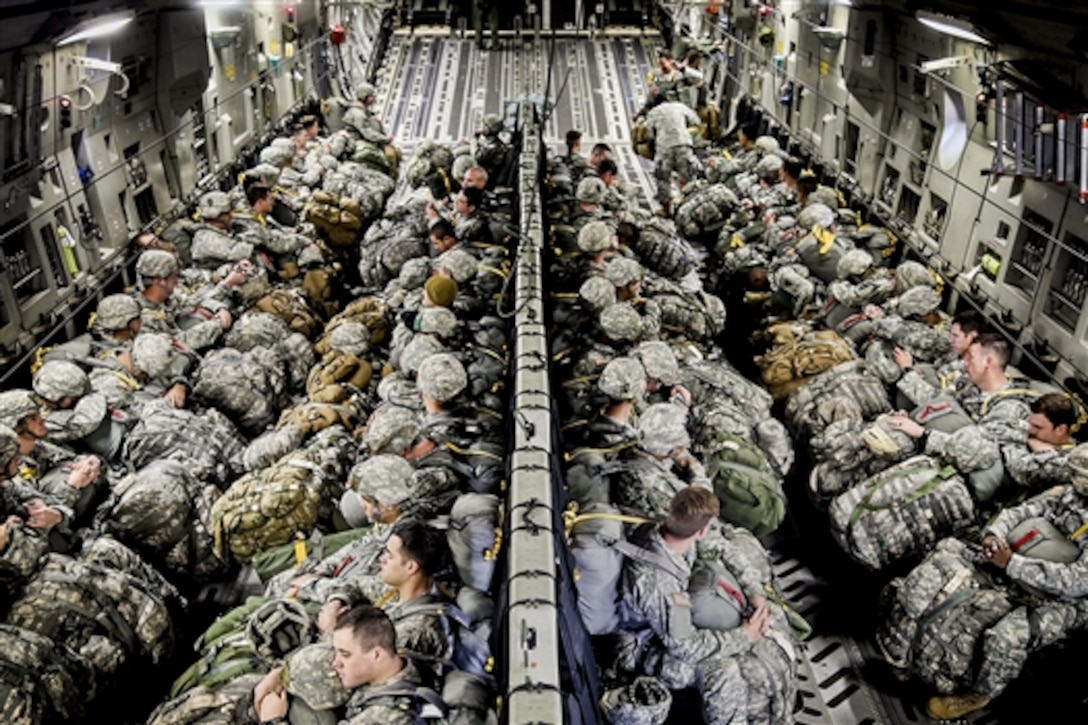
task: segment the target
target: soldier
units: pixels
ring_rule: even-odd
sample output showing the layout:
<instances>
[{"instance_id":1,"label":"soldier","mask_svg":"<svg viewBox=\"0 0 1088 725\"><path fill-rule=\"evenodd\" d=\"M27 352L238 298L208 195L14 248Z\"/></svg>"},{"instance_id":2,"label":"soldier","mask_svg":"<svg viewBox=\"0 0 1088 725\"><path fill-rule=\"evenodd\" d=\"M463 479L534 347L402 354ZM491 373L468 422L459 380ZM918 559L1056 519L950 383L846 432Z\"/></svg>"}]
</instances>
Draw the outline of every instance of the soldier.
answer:
<instances>
[{"instance_id":1,"label":"soldier","mask_svg":"<svg viewBox=\"0 0 1088 725\"><path fill-rule=\"evenodd\" d=\"M444 622L437 605L444 601L437 591L434 577L452 565L445 533L420 521L406 520L395 525L380 558L379 581L385 590L373 598L374 604L386 611L394 623L401 653L417 656L430 662L442 662L452 657L451 644L447 632L448 624ZM320 609L318 624L322 631L329 630L339 616L360 600L359 596L352 596L341 589Z\"/></svg>"},{"instance_id":2,"label":"soldier","mask_svg":"<svg viewBox=\"0 0 1088 725\"><path fill-rule=\"evenodd\" d=\"M507 165L512 153L512 147L503 140L500 135L504 128L504 122L502 117L496 114L487 114L483 119L480 130L476 135L474 156L477 164L486 170L490 178L498 180L507 170Z\"/></svg>"},{"instance_id":3,"label":"soldier","mask_svg":"<svg viewBox=\"0 0 1088 725\"><path fill-rule=\"evenodd\" d=\"M412 725L418 721L422 697L429 703L441 704L440 698L432 691L421 692L423 679L414 662L398 655L396 632L388 616L378 608L361 604L341 614L336 621L332 637L334 652L332 664L344 688L353 692L346 706L346 725ZM254 706L262 723L287 723L288 697L284 684L282 668L275 668L254 689Z\"/></svg>"},{"instance_id":4,"label":"soldier","mask_svg":"<svg viewBox=\"0 0 1088 725\"><path fill-rule=\"evenodd\" d=\"M245 194L248 203L253 212L252 216L238 215L238 221L252 233L246 237L253 240L261 251L257 253L270 271L278 272L281 279L290 280L299 274L299 254L308 247L312 247L310 256L316 255L319 260L322 255L311 238L277 222L272 215L277 200L275 192L270 188L262 184L253 184L246 187Z\"/></svg>"},{"instance_id":5,"label":"soldier","mask_svg":"<svg viewBox=\"0 0 1088 725\"><path fill-rule=\"evenodd\" d=\"M632 535L631 542L649 554L625 560L621 581L621 639L623 643L618 665L622 670L655 676L672 690L693 686L699 688L706 721L714 724L747 720L748 689L741 672L738 656L748 652L767 633L771 618L770 608L757 585L739 580L750 608L739 627L729 630L696 629L691 620L691 603L686 590L695 558L695 545L710 533L712 523L719 514L719 501L712 491L694 486L679 490L668 503L666 520L660 525L645 525Z\"/></svg>"},{"instance_id":6,"label":"soldier","mask_svg":"<svg viewBox=\"0 0 1088 725\"><path fill-rule=\"evenodd\" d=\"M642 326L641 339L655 339L660 334L661 310L656 301L640 296L645 269L637 262L625 257L615 256L605 265L604 276L616 289L616 301L622 303L627 303L641 316Z\"/></svg>"},{"instance_id":7,"label":"soldier","mask_svg":"<svg viewBox=\"0 0 1088 725\"><path fill-rule=\"evenodd\" d=\"M657 66L648 73L647 82L649 89L645 103L636 114L636 119L646 116L648 112L660 104L668 102L675 102L679 100L679 88L684 76L678 64L674 59L671 52L666 48L659 48L658 53L658 59Z\"/></svg>"},{"instance_id":8,"label":"soldier","mask_svg":"<svg viewBox=\"0 0 1088 725\"><path fill-rule=\"evenodd\" d=\"M622 468L614 485L615 503L652 517L668 510L669 502L677 491L690 485L709 489L711 485L703 466L689 451L691 440L686 427L687 409L666 403L648 406L638 421L639 446L624 456Z\"/></svg>"},{"instance_id":9,"label":"soldier","mask_svg":"<svg viewBox=\"0 0 1088 725\"><path fill-rule=\"evenodd\" d=\"M320 561L307 561L299 568L285 572L270 580L266 590L266 596L296 597L305 601L323 603L329 600L331 594L346 587L358 589L360 582L374 580L380 569L379 559L394 525L411 512L426 510L428 502L417 500L418 491L412 488L412 467L401 457L389 455L381 455L370 458L354 467L348 483L365 484L365 491L352 488L344 492L338 510L349 528L371 527L368 533Z\"/></svg>"},{"instance_id":10,"label":"soldier","mask_svg":"<svg viewBox=\"0 0 1088 725\"><path fill-rule=\"evenodd\" d=\"M131 341L139 331L141 326L141 308L134 298L127 294L120 293L103 297L90 321L90 331L43 352L42 360L70 360L82 365L94 365L98 357Z\"/></svg>"},{"instance_id":11,"label":"soldier","mask_svg":"<svg viewBox=\"0 0 1088 725\"><path fill-rule=\"evenodd\" d=\"M176 290L179 278L178 260L172 255L160 250L148 250L141 254L136 265L140 291L135 297L141 308L141 330L145 332L158 332L170 335L186 348L195 351L204 350L217 344L225 330L230 329L233 319L225 301L228 286L244 282L247 272L240 268L235 269L224 279L223 284L203 292L200 297L192 299ZM179 325L179 317L199 307L211 317L183 330Z\"/></svg>"},{"instance_id":12,"label":"soldier","mask_svg":"<svg viewBox=\"0 0 1088 725\"><path fill-rule=\"evenodd\" d=\"M1066 459L1072 449L1071 431L1077 423L1076 407L1069 395L1062 393L1049 393L1036 398L1030 405L1030 412L1027 418L1028 437L1026 446L1003 445L1002 450L1006 474L1017 484L1033 492L1055 485L1069 483L1070 474Z\"/></svg>"},{"instance_id":13,"label":"soldier","mask_svg":"<svg viewBox=\"0 0 1088 725\"><path fill-rule=\"evenodd\" d=\"M576 181L580 179L587 166L587 161L582 155L581 147L582 139L582 132L576 129L571 129L566 132L565 139L567 150L566 155L560 157L570 170L570 174L572 181Z\"/></svg>"},{"instance_id":14,"label":"soldier","mask_svg":"<svg viewBox=\"0 0 1088 725\"><path fill-rule=\"evenodd\" d=\"M646 379L646 393L650 402L670 402L690 409L692 403L692 393L680 383L680 367L674 352L665 341L646 341L637 346L631 354L642 363Z\"/></svg>"},{"instance_id":15,"label":"soldier","mask_svg":"<svg viewBox=\"0 0 1088 725\"><path fill-rule=\"evenodd\" d=\"M200 268L214 270L225 264L231 264L244 260L252 260L254 253L254 244L250 241L243 241L234 237L233 218L233 205L229 196L222 192L215 191L204 194L197 208L204 225L194 234L192 246L192 256L194 265ZM250 233L242 235L254 240L254 235Z\"/></svg>"},{"instance_id":16,"label":"soldier","mask_svg":"<svg viewBox=\"0 0 1088 725\"><path fill-rule=\"evenodd\" d=\"M967 691L930 699L927 709L931 716L943 720L958 719L989 704L1020 672L1030 653L1065 639L1082 621L1081 604L1088 593L1088 540L1083 534L1088 513L1088 445L1080 445L1069 454L1068 463L1071 473L1071 485L1051 489L1018 506L1002 511L987 528L982 540L981 553L989 563L1001 570L1013 584L1034 595L1025 599L1028 603L1016 606L982 634L981 646L958 651L979 653L979 663L967 670L976 672L973 684ZM1029 544L1033 538L1044 537L1039 519L1054 529L1060 553L1035 553ZM1029 521L1033 522L1027 535L1014 536Z\"/></svg>"},{"instance_id":17,"label":"soldier","mask_svg":"<svg viewBox=\"0 0 1088 725\"><path fill-rule=\"evenodd\" d=\"M583 254L582 277L599 276L603 275L605 270L607 261L616 253L617 244L612 229L606 222L597 220L586 223L579 232L577 241L579 249Z\"/></svg>"},{"instance_id":18,"label":"soldier","mask_svg":"<svg viewBox=\"0 0 1088 725\"><path fill-rule=\"evenodd\" d=\"M693 151L693 140L687 128L699 125L700 120L692 109L677 101L669 101L654 107L646 116L646 123L655 140L655 166L654 171L657 182L656 200L660 203L665 216L671 216L672 196L672 175L675 171L683 184L701 176L700 164Z\"/></svg>"},{"instance_id":19,"label":"soldier","mask_svg":"<svg viewBox=\"0 0 1088 725\"><path fill-rule=\"evenodd\" d=\"M23 466L22 448L28 449L28 455L33 453L39 440L45 437L44 423L27 391L13 390L0 394L0 415L3 421L0 425L0 515L6 519L15 514L30 527L39 530L49 537L50 546L60 553L66 553L78 545L72 531L74 512L59 496L46 494L38 489L37 471ZM94 463L80 464L78 473L73 473L72 479L83 487L98 480L97 458ZM17 427L13 429L6 424L14 419Z\"/></svg>"},{"instance_id":20,"label":"soldier","mask_svg":"<svg viewBox=\"0 0 1088 725\"><path fill-rule=\"evenodd\" d=\"M380 148L390 167L390 177L397 179L401 157L401 150L393 145L394 136L386 132L383 122L373 110L377 100L376 89L372 84L363 82L357 89L356 93L359 105L351 107L344 115L344 122L356 138L375 145Z\"/></svg>"},{"instance_id":21,"label":"soldier","mask_svg":"<svg viewBox=\"0 0 1088 725\"><path fill-rule=\"evenodd\" d=\"M948 391L958 396L969 394L966 389L972 385L965 372L963 359L971 345L985 329L984 319L976 310L968 310L953 316L948 339L950 351L944 359L937 362L935 366L915 365L913 358L907 351L895 351L893 355L895 362L905 374L896 385L900 392L916 403L931 396L933 387ZM897 287L903 286L897 280Z\"/></svg>"},{"instance_id":22,"label":"soldier","mask_svg":"<svg viewBox=\"0 0 1088 725\"><path fill-rule=\"evenodd\" d=\"M900 431L914 439L925 454L950 460L965 473L992 466L1000 462L1000 448L1006 445L1025 446L1027 436L1022 426L1029 413L1029 406L1004 372L1009 358L1009 344L1000 334L986 332L970 345L964 359L964 367L977 392L956 397L974 423L953 433L927 428L902 413L885 419L891 429ZM988 480L984 489L972 479L972 487L977 498L984 501L992 496L997 487ZM920 399L920 403L935 400L941 391L931 387L931 397Z\"/></svg>"}]
</instances>

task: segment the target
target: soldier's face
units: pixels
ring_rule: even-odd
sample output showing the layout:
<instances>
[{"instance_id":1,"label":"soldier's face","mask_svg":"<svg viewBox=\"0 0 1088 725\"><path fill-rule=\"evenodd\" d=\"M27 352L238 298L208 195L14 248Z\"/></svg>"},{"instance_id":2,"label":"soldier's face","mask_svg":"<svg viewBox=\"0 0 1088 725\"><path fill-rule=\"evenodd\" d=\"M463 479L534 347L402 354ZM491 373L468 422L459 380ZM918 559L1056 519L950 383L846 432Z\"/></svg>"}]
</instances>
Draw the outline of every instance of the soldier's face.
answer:
<instances>
[{"instance_id":1,"label":"soldier's face","mask_svg":"<svg viewBox=\"0 0 1088 725\"><path fill-rule=\"evenodd\" d=\"M37 411L28 415L23 418L23 423L27 432L33 437L38 439L45 438L48 432L46 427L45 418Z\"/></svg>"},{"instance_id":2,"label":"soldier's face","mask_svg":"<svg viewBox=\"0 0 1088 725\"><path fill-rule=\"evenodd\" d=\"M364 647L358 640L350 628L341 628L334 630L332 639L334 650L333 666L345 688L353 689L372 682L376 668L378 647Z\"/></svg>"},{"instance_id":3,"label":"soldier's face","mask_svg":"<svg viewBox=\"0 0 1088 725\"><path fill-rule=\"evenodd\" d=\"M953 323L950 330L949 337L950 346L953 352L958 356L963 356L975 338L977 333L965 333L958 323Z\"/></svg>"},{"instance_id":4,"label":"soldier's face","mask_svg":"<svg viewBox=\"0 0 1088 725\"><path fill-rule=\"evenodd\" d=\"M455 197L454 204L455 212L460 215L466 215L471 214L474 209L469 203L466 196L462 193L460 193Z\"/></svg>"},{"instance_id":5,"label":"soldier's face","mask_svg":"<svg viewBox=\"0 0 1088 725\"><path fill-rule=\"evenodd\" d=\"M977 384L981 381L989 366L990 360L990 356L977 344L970 344L963 358L965 370L969 379L973 382Z\"/></svg>"},{"instance_id":6,"label":"soldier's face","mask_svg":"<svg viewBox=\"0 0 1088 725\"><path fill-rule=\"evenodd\" d=\"M404 554L403 543L399 536L391 535L380 557L380 570L379 575L383 582L395 587L401 585L412 575L414 562Z\"/></svg>"},{"instance_id":7,"label":"soldier's face","mask_svg":"<svg viewBox=\"0 0 1088 725\"><path fill-rule=\"evenodd\" d=\"M1065 425L1056 426L1042 413L1030 413L1027 419L1027 426L1030 437L1053 445L1062 445L1068 441L1068 429Z\"/></svg>"},{"instance_id":8,"label":"soldier's face","mask_svg":"<svg viewBox=\"0 0 1088 725\"><path fill-rule=\"evenodd\" d=\"M486 179L482 172L478 171L466 171L462 180L462 188L478 188L482 189L486 187Z\"/></svg>"}]
</instances>

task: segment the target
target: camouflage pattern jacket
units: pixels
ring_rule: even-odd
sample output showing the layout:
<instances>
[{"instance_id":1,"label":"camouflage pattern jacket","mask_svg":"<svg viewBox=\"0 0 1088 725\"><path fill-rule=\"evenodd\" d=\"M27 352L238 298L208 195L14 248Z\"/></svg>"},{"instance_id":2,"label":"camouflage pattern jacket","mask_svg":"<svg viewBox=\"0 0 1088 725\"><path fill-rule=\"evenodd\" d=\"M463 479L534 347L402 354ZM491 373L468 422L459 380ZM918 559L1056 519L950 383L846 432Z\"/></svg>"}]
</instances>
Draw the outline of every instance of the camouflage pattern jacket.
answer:
<instances>
[{"instance_id":1,"label":"camouflage pattern jacket","mask_svg":"<svg viewBox=\"0 0 1088 725\"><path fill-rule=\"evenodd\" d=\"M346 706L346 725L414 725L417 721L414 698L404 695L379 695L380 689L398 685L407 685L418 687L422 685L422 677L416 665L409 660L405 660L405 667L396 675L380 685L365 685L354 691Z\"/></svg>"},{"instance_id":2,"label":"camouflage pattern jacket","mask_svg":"<svg viewBox=\"0 0 1088 725\"><path fill-rule=\"evenodd\" d=\"M690 604L687 588L695 555L694 548L682 555L669 548L657 527L646 526L635 533L631 540L639 546L666 558L674 568L673 572L644 561L629 559L625 561L621 581L621 629L643 644L641 656L636 656L637 661L623 663L656 675L672 661L684 663L701 663L709 659L729 657L748 651L750 646L743 629L715 630L695 628L691 621Z\"/></svg>"}]
</instances>

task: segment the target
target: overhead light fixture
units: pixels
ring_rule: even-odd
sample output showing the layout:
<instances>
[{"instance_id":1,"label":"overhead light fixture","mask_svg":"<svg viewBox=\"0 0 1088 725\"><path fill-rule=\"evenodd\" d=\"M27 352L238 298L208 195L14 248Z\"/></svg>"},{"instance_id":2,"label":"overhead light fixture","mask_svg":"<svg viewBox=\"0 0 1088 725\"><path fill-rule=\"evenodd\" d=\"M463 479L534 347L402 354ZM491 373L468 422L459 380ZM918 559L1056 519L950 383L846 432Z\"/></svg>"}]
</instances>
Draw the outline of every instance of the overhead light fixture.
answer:
<instances>
[{"instance_id":1,"label":"overhead light fixture","mask_svg":"<svg viewBox=\"0 0 1088 725\"><path fill-rule=\"evenodd\" d=\"M951 17L924 11L919 11L916 16L917 20L924 25L945 34L961 39L989 46L990 41L980 35L974 25L966 21Z\"/></svg>"},{"instance_id":2,"label":"overhead light fixture","mask_svg":"<svg viewBox=\"0 0 1088 725\"><path fill-rule=\"evenodd\" d=\"M58 47L81 41L107 36L114 33L131 22L135 17L135 11L125 11L82 21L58 39L55 43Z\"/></svg>"}]
</instances>

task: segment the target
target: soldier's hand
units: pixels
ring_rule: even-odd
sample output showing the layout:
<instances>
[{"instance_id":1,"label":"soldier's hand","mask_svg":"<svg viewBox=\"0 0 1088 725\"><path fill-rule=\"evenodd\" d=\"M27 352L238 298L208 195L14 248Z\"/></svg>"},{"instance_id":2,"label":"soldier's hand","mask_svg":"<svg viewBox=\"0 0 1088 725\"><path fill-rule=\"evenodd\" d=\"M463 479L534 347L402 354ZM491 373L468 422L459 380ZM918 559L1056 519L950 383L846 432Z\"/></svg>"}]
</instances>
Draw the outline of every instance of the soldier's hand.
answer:
<instances>
[{"instance_id":1,"label":"soldier's hand","mask_svg":"<svg viewBox=\"0 0 1088 725\"><path fill-rule=\"evenodd\" d=\"M346 608L342 601L334 599L325 603L319 611L317 619L317 627L319 632L323 634L332 631L339 616Z\"/></svg>"},{"instance_id":2,"label":"soldier's hand","mask_svg":"<svg viewBox=\"0 0 1088 725\"><path fill-rule=\"evenodd\" d=\"M905 371L913 367L914 362L911 353L901 348L897 347L893 349L892 358L901 370Z\"/></svg>"},{"instance_id":3,"label":"soldier's hand","mask_svg":"<svg viewBox=\"0 0 1088 725\"><path fill-rule=\"evenodd\" d=\"M1033 437L1028 437L1027 444L1031 451L1036 452L1051 450L1057 450L1057 446Z\"/></svg>"},{"instance_id":4,"label":"soldier's hand","mask_svg":"<svg viewBox=\"0 0 1088 725\"><path fill-rule=\"evenodd\" d=\"M993 535L989 535L983 540L982 547L982 551L989 561L1000 568L1006 568L1013 552L1007 542Z\"/></svg>"},{"instance_id":5,"label":"soldier's hand","mask_svg":"<svg viewBox=\"0 0 1088 725\"><path fill-rule=\"evenodd\" d=\"M681 401L683 405L690 408L692 404L692 394L687 388L681 385L674 385L671 390L671 399L677 399Z\"/></svg>"},{"instance_id":6,"label":"soldier's hand","mask_svg":"<svg viewBox=\"0 0 1088 725\"><path fill-rule=\"evenodd\" d=\"M219 321L220 325L223 330L228 330L231 328L233 321L231 314L227 309L221 309L216 312L216 317Z\"/></svg>"},{"instance_id":7,"label":"soldier's hand","mask_svg":"<svg viewBox=\"0 0 1088 725\"><path fill-rule=\"evenodd\" d=\"M884 315L884 311L879 306L872 304L867 304L863 310L865 316L870 319L879 319Z\"/></svg>"},{"instance_id":8,"label":"soldier's hand","mask_svg":"<svg viewBox=\"0 0 1088 725\"><path fill-rule=\"evenodd\" d=\"M68 479L68 484L74 488L82 489L96 481L99 477L101 469L100 459L96 456L87 456L76 461L71 468Z\"/></svg>"},{"instance_id":9,"label":"soldier's hand","mask_svg":"<svg viewBox=\"0 0 1088 725\"><path fill-rule=\"evenodd\" d=\"M185 407L188 389L183 383L176 383L163 395L164 399L175 409L180 409Z\"/></svg>"},{"instance_id":10,"label":"soldier's hand","mask_svg":"<svg viewBox=\"0 0 1088 725\"><path fill-rule=\"evenodd\" d=\"M287 694L282 685L282 667L277 667L268 673L256 686L254 690L254 704L259 720L263 722L286 716L288 709Z\"/></svg>"},{"instance_id":11,"label":"soldier's hand","mask_svg":"<svg viewBox=\"0 0 1088 725\"><path fill-rule=\"evenodd\" d=\"M27 508L29 515L27 523L30 527L43 530L51 529L62 521L63 517L61 513L52 508L47 507L43 505L39 508L31 509L28 504Z\"/></svg>"},{"instance_id":12,"label":"soldier's hand","mask_svg":"<svg viewBox=\"0 0 1088 725\"><path fill-rule=\"evenodd\" d=\"M923 426L903 415L888 416L887 422L889 427L893 430L898 430L915 439L921 437L925 430Z\"/></svg>"},{"instance_id":13,"label":"soldier's hand","mask_svg":"<svg viewBox=\"0 0 1088 725\"><path fill-rule=\"evenodd\" d=\"M17 516L12 515L8 517L4 523L0 525L0 551L6 549L10 535L11 528L21 524L22 520Z\"/></svg>"},{"instance_id":14,"label":"soldier's hand","mask_svg":"<svg viewBox=\"0 0 1088 725\"><path fill-rule=\"evenodd\" d=\"M755 612L750 618L743 622L741 626L747 637L749 642L753 644L763 637L766 631L769 621L769 611L765 601L761 607L757 608Z\"/></svg>"}]
</instances>

